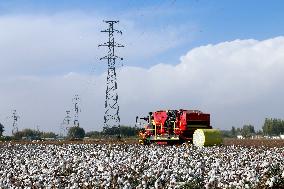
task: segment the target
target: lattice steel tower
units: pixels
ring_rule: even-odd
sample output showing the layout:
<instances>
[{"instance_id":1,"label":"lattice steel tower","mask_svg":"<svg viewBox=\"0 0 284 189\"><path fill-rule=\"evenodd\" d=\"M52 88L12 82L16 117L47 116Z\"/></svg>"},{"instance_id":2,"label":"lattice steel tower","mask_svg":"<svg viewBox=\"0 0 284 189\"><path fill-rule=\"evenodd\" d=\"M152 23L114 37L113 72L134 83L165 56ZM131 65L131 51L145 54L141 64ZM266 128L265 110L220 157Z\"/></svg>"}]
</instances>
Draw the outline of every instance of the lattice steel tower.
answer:
<instances>
[{"instance_id":1,"label":"lattice steel tower","mask_svg":"<svg viewBox=\"0 0 284 189\"><path fill-rule=\"evenodd\" d=\"M13 110L12 117L13 121L12 126L12 134L14 134L18 132L18 122L19 116L17 115L17 111L15 110Z\"/></svg>"},{"instance_id":2,"label":"lattice steel tower","mask_svg":"<svg viewBox=\"0 0 284 189\"><path fill-rule=\"evenodd\" d=\"M116 59L118 59L122 60L124 59L115 55L115 47L125 47L115 42L114 38L114 34L115 32L121 34L122 34L122 32L118 30L114 29L114 24L118 23L120 21L103 21L109 25L108 29L102 31L100 32L104 32L108 33L109 40L105 43L98 46L104 46L108 47L108 54L100 59L101 60L106 59L107 61L108 69L106 95L105 104L104 125L104 131L107 132L107 129L112 128L120 128L119 103L118 105L117 81L116 64Z\"/></svg>"},{"instance_id":3,"label":"lattice steel tower","mask_svg":"<svg viewBox=\"0 0 284 189\"><path fill-rule=\"evenodd\" d=\"M74 98L72 100L74 104L74 122L73 120L74 126L80 127L78 126L80 126L79 121L79 113L80 111L79 106L79 102L80 100L79 95L76 94Z\"/></svg>"}]
</instances>

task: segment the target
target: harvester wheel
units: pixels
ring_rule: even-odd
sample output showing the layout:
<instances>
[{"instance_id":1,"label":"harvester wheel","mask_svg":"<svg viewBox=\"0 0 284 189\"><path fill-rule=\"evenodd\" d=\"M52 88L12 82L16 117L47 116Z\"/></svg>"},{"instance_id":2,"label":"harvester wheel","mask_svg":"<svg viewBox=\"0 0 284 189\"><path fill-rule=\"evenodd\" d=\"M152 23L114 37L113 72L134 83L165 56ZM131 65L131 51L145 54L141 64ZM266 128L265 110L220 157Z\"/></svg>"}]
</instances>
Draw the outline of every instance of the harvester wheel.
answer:
<instances>
[{"instance_id":1,"label":"harvester wheel","mask_svg":"<svg viewBox=\"0 0 284 189\"><path fill-rule=\"evenodd\" d=\"M144 140L140 139L139 141L139 145L140 144L144 145Z\"/></svg>"},{"instance_id":2,"label":"harvester wheel","mask_svg":"<svg viewBox=\"0 0 284 189\"><path fill-rule=\"evenodd\" d=\"M139 142L139 144L144 145L149 145L150 143L148 140L144 139L140 139Z\"/></svg>"}]
</instances>

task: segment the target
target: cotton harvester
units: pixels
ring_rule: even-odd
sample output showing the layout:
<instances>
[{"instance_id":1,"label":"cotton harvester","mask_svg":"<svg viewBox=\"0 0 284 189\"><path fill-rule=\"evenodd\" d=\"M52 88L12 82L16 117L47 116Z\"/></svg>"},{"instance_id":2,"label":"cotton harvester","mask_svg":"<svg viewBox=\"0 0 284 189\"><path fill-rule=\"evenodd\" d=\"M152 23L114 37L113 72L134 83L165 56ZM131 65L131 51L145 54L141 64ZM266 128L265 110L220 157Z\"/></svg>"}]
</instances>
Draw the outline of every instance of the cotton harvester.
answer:
<instances>
[{"instance_id":1,"label":"cotton harvester","mask_svg":"<svg viewBox=\"0 0 284 189\"><path fill-rule=\"evenodd\" d=\"M139 142L142 144L158 143L159 144L168 144L188 142L194 142L194 134L196 130L201 131L201 136L199 133L197 137L199 141L196 143L201 143L201 145L207 143L213 144L221 143L221 139L220 132L214 129L210 126L210 114L204 113L198 110L185 110L182 109L178 110L162 110L153 112L149 112L148 116L139 119L147 121L146 127L139 132ZM213 138L209 140L211 141L206 140L205 134L209 138ZM136 124L138 121L138 115L136 118ZM205 135L202 138L202 132ZM200 142L203 138L204 140Z\"/></svg>"}]
</instances>

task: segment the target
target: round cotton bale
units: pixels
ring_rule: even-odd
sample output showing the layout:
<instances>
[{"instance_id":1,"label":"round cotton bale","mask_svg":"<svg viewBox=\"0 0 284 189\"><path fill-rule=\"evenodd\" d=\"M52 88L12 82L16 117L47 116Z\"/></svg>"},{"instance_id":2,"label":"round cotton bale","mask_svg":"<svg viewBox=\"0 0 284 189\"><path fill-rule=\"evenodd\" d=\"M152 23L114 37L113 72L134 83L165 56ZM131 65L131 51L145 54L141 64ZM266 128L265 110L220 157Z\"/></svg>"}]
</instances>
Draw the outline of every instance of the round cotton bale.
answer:
<instances>
[{"instance_id":1,"label":"round cotton bale","mask_svg":"<svg viewBox=\"0 0 284 189\"><path fill-rule=\"evenodd\" d=\"M214 129L196 129L193 135L193 144L196 146L200 147L207 146L220 145L222 143L222 139L220 130Z\"/></svg>"}]
</instances>

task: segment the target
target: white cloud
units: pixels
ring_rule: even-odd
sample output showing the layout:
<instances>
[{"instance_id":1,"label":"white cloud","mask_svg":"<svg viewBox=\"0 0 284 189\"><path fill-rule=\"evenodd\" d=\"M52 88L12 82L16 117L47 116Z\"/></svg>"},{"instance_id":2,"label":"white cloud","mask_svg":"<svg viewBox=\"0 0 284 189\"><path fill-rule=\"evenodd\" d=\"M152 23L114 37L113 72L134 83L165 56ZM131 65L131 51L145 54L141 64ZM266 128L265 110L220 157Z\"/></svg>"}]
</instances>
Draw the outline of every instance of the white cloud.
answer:
<instances>
[{"instance_id":1,"label":"white cloud","mask_svg":"<svg viewBox=\"0 0 284 189\"><path fill-rule=\"evenodd\" d=\"M229 128L234 125L239 127L246 123L255 124L259 129L265 117L278 117L283 118L282 111L284 90L282 86L284 79L284 36L262 41L250 40L238 40L199 47L189 51L186 55L181 57L180 63L176 65L158 64L148 69L144 68L126 66L118 71L119 92L119 101L121 108L121 114L122 124L133 124L136 115L142 115L154 110L168 108L198 109L211 113L212 125L219 128ZM65 110L72 108L71 98L77 93L82 97L82 111L80 116L82 124L87 130L98 129L102 123L104 110L105 74L93 76L81 74L71 73L66 75L42 77L38 76L9 78L0 81L2 91L0 95L1 103L0 115L3 120L7 112L11 112L12 108L17 108L22 115L20 127L31 127L39 124L43 130L58 129L61 121L65 115Z\"/></svg>"},{"instance_id":2,"label":"white cloud","mask_svg":"<svg viewBox=\"0 0 284 189\"><path fill-rule=\"evenodd\" d=\"M1 75L20 75L61 74L74 71L81 72L86 72L92 64L99 63L99 58L105 55L108 49L103 48L98 48L98 44L104 43L107 39L107 34L99 32L107 28L107 24L102 22L106 17L93 13L85 14L81 12L66 12L66 13L47 15L6 15L0 17L0 42L0 53L1 51L0 72ZM177 31L172 28L168 28L162 33L159 31L151 31L151 36L149 30L144 30L143 26L138 26L126 18L115 27L124 31L123 36L117 36L116 39L126 45L122 52L118 50L119 56L127 57L128 65L133 63L135 59L148 57L161 53L182 43L179 35L183 31ZM156 41L151 45L147 44L150 41Z\"/></svg>"}]
</instances>

